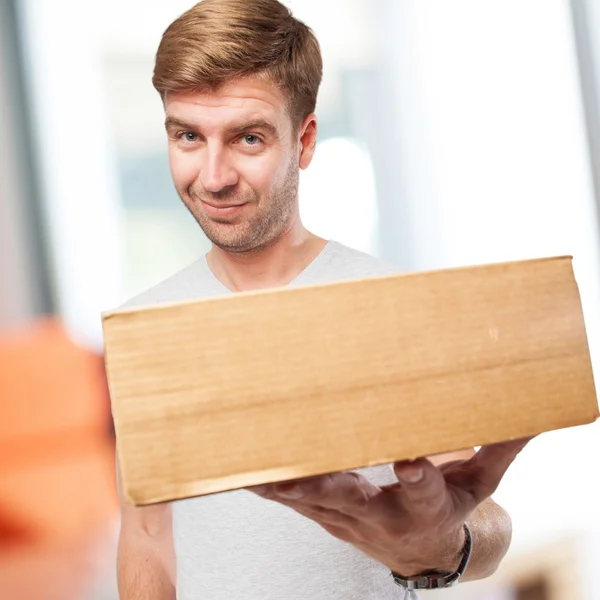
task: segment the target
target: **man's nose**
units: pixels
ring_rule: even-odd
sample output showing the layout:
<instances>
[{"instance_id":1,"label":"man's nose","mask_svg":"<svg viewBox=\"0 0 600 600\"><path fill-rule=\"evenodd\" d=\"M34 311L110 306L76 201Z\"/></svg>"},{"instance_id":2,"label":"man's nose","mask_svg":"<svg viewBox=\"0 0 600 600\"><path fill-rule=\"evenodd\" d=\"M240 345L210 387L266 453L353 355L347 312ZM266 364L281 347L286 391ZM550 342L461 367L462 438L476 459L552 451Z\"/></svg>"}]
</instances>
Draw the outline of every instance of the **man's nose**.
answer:
<instances>
[{"instance_id":1,"label":"man's nose","mask_svg":"<svg viewBox=\"0 0 600 600\"><path fill-rule=\"evenodd\" d=\"M212 147L208 143L203 163L200 170L200 180L203 187L207 192L217 193L222 191L226 188L236 185L239 178L238 174L232 164L226 148L220 147Z\"/></svg>"}]
</instances>

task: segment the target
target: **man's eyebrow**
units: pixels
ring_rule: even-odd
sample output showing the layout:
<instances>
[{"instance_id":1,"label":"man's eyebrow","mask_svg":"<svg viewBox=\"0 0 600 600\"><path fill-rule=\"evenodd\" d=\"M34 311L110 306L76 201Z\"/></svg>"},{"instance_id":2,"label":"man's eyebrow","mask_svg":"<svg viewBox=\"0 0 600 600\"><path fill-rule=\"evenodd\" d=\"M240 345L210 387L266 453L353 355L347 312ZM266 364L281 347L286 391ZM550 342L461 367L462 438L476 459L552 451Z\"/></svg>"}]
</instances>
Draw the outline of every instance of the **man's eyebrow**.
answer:
<instances>
[{"instance_id":1,"label":"man's eyebrow","mask_svg":"<svg viewBox=\"0 0 600 600\"><path fill-rule=\"evenodd\" d=\"M184 121L174 117L167 117L165 121L165 129L169 130L169 128L174 126L179 127L183 129L189 130L193 130L194 126Z\"/></svg>"},{"instance_id":2,"label":"man's eyebrow","mask_svg":"<svg viewBox=\"0 0 600 600\"><path fill-rule=\"evenodd\" d=\"M234 135L240 135L246 132L254 130L262 130L274 138L280 138L279 132L273 124L264 119L258 118L256 119L251 119L238 125L231 127L228 131L229 134ZM165 127L168 131L172 127L178 127L187 130L194 131L197 129L194 125L172 116L168 116L165 121Z\"/></svg>"},{"instance_id":3,"label":"man's eyebrow","mask_svg":"<svg viewBox=\"0 0 600 600\"><path fill-rule=\"evenodd\" d=\"M275 138L280 138L279 132L275 126L269 122L263 119L253 119L233 127L229 131L234 135L238 135L251 130L263 130L269 135Z\"/></svg>"}]
</instances>

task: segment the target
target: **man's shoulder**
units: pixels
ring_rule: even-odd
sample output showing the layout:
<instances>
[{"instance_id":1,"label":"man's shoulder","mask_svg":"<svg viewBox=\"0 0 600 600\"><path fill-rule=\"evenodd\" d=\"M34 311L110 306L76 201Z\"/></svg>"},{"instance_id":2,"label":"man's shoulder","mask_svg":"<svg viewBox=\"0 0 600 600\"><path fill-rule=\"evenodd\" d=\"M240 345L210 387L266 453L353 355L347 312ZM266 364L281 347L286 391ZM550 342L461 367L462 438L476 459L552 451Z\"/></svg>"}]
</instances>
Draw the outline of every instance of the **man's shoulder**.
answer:
<instances>
[{"instance_id":1,"label":"man's shoulder","mask_svg":"<svg viewBox=\"0 0 600 600\"><path fill-rule=\"evenodd\" d=\"M172 275L126 301L118 308L139 308L164 303L177 302L218 295L221 291L214 279L210 277L206 267L206 257L202 257L189 265Z\"/></svg>"},{"instance_id":2,"label":"man's shoulder","mask_svg":"<svg viewBox=\"0 0 600 600\"><path fill-rule=\"evenodd\" d=\"M363 251L351 248L339 242L331 241L328 245L327 251L318 273L313 273L316 280L329 281L382 276L397 274L401 273L401 268L396 264Z\"/></svg>"}]
</instances>

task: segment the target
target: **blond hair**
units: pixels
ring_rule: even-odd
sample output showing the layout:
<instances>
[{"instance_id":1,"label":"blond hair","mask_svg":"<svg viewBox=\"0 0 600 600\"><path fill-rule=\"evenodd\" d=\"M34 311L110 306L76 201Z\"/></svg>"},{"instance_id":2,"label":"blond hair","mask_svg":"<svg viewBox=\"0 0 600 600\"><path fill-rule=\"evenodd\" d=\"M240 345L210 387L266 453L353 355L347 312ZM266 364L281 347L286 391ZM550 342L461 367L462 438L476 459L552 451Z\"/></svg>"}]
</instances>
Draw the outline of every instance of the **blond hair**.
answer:
<instances>
[{"instance_id":1,"label":"blond hair","mask_svg":"<svg viewBox=\"0 0 600 600\"><path fill-rule=\"evenodd\" d=\"M226 82L254 75L266 76L286 94L289 112L294 126L299 126L306 116L314 111L322 75L322 59L318 42L312 31L302 22L294 18L290 10L277 0L203 0L175 20L164 32L156 55L153 84L163 99L168 92L215 91Z\"/></svg>"}]
</instances>

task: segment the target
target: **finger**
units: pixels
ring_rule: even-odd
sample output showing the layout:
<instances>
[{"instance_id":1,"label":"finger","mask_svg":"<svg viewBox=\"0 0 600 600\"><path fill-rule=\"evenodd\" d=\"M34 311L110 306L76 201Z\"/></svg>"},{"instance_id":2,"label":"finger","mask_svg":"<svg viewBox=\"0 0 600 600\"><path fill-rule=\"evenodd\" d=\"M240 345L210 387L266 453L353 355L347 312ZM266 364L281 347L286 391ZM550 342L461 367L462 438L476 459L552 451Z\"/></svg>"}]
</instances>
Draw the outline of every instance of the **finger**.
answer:
<instances>
[{"instance_id":1,"label":"finger","mask_svg":"<svg viewBox=\"0 0 600 600\"><path fill-rule=\"evenodd\" d=\"M358 539L362 539L361 530L362 530L360 521L356 518L333 509L329 509L321 507L303 504L297 502L285 500L278 500L278 502L292 509L315 522L328 532L338 538L348 542L356 541Z\"/></svg>"},{"instance_id":2,"label":"finger","mask_svg":"<svg viewBox=\"0 0 600 600\"><path fill-rule=\"evenodd\" d=\"M422 516L426 517L438 512L448 499L448 494L444 477L439 469L426 459L420 459L412 462L402 462L394 464L394 470L400 484L396 492L401 495L404 509L413 516Z\"/></svg>"},{"instance_id":3,"label":"finger","mask_svg":"<svg viewBox=\"0 0 600 600\"><path fill-rule=\"evenodd\" d=\"M329 525L344 528L354 528L357 522L357 518L334 509L327 508L310 504L306 504L296 501L279 498L274 498L273 500L288 507L322 525Z\"/></svg>"},{"instance_id":4,"label":"finger","mask_svg":"<svg viewBox=\"0 0 600 600\"><path fill-rule=\"evenodd\" d=\"M427 458L434 466L439 467L451 463L455 463L459 461L465 461L470 459L476 454L475 449L471 448L460 451L450 452L428 456Z\"/></svg>"},{"instance_id":5,"label":"finger","mask_svg":"<svg viewBox=\"0 0 600 600\"><path fill-rule=\"evenodd\" d=\"M283 489L286 485L288 489L298 482L294 481L286 484L270 484L250 487L246 489L260 496L277 502L288 507L326 527L328 531L332 528L349 529L347 528L355 529L357 526L357 519L336 509L303 502L285 497L285 494L275 492L276 488ZM303 484L306 485L307 480L303 480Z\"/></svg>"},{"instance_id":6,"label":"finger","mask_svg":"<svg viewBox=\"0 0 600 600\"><path fill-rule=\"evenodd\" d=\"M477 476L473 480L473 484L472 492L476 501L480 502L486 498L490 497L496 490L505 473L518 455L533 438L522 439L494 444L482 447L473 458L469 461L475 468Z\"/></svg>"},{"instance_id":7,"label":"finger","mask_svg":"<svg viewBox=\"0 0 600 600\"><path fill-rule=\"evenodd\" d=\"M274 485L275 499L280 498L286 500L291 500L298 504L316 506L341 512L350 515L358 515L363 513L372 497L376 496L380 490L361 475L352 472L329 474L309 479Z\"/></svg>"}]
</instances>

